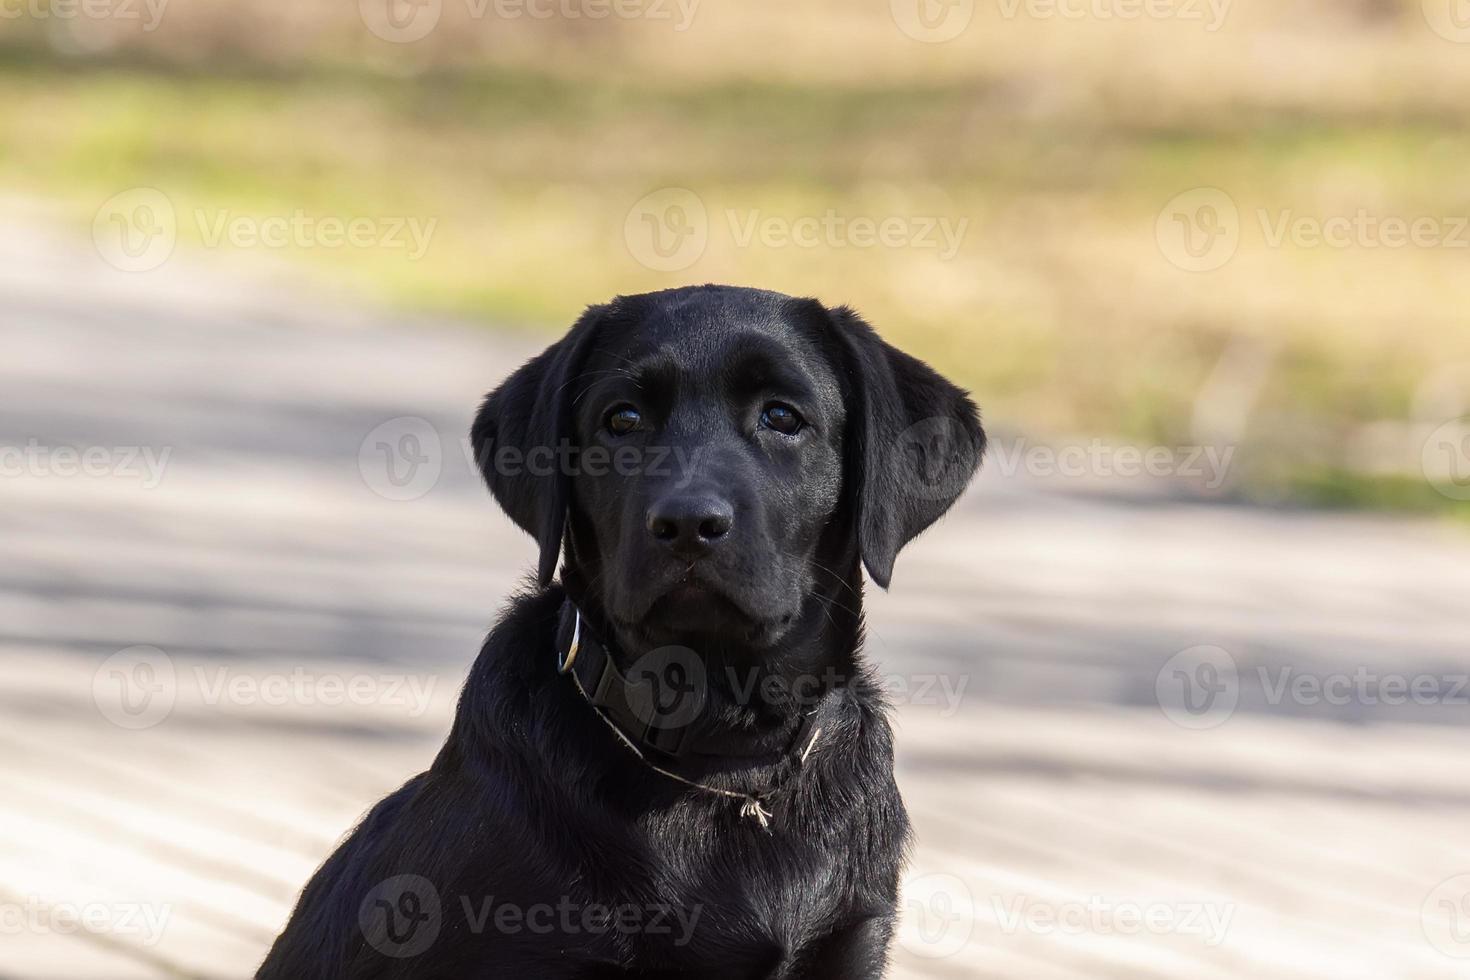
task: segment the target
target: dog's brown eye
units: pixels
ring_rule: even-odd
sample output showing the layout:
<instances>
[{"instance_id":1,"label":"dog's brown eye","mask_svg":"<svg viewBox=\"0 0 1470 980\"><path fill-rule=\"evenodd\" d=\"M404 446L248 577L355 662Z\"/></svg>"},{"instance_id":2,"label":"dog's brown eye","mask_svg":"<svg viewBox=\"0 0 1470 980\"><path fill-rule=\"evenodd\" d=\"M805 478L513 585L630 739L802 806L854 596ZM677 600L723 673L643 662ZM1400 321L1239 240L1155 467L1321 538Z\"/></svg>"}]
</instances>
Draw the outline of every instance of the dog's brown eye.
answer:
<instances>
[{"instance_id":1,"label":"dog's brown eye","mask_svg":"<svg viewBox=\"0 0 1470 980\"><path fill-rule=\"evenodd\" d=\"M786 435L794 435L800 430L803 424L802 418L794 409L787 405L779 403L772 403L763 410L761 417L761 425Z\"/></svg>"},{"instance_id":2,"label":"dog's brown eye","mask_svg":"<svg viewBox=\"0 0 1470 980\"><path fill-rule=\"evenodd\" d=\"M638 410L630 405L625 405L613 409L608 415L605 423L607 430L616 435L623 435L634 431L641 427L642 417Z\"/></svg>"}]
</instances>

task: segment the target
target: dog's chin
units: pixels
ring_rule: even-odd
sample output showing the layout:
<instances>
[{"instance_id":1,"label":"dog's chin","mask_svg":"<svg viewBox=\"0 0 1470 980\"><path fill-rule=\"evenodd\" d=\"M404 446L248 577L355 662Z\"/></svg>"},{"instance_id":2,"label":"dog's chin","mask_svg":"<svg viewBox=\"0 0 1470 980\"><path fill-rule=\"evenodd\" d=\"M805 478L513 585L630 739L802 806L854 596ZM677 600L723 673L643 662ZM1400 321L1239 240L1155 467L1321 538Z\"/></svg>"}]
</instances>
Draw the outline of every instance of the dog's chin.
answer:
<instances>
[{"instance_id":1,"label":"dog's chin","mask_svg":"<svg viewBox=\"0 0 1470 980\"><path fill-rule=\"evenodd\" d=\"M785 635L795 617L795 613L760 614L723 591L701 583L680 582L644 604L638 614L620 622L620 626L649 646L682 645L697 649L702 645L714 642L723 648L742 646L757 649L769 647Z\"/></svg>"}]
</instances>

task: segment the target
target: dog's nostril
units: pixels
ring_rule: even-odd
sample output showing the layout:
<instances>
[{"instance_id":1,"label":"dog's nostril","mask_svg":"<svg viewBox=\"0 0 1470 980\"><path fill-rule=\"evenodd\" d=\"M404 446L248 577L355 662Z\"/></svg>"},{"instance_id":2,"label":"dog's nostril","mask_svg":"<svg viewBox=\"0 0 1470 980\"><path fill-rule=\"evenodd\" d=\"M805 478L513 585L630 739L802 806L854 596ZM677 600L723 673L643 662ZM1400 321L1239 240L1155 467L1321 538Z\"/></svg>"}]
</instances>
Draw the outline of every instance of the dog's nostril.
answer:
<instances>
[{"instance_id":1,"label":"dog's nostril","mask_svg":"<svg viewBox=\"0 0 1470 980\"><path fill-rule=\"evenodd\" d=\"M707 517L701 522L698 529L700 537L706 540L715 540L725 535L730 529L732 525L732 517L724 513Z\"/></svg>"},{"instance_id":2,"label":"dog's nostril","mask_svg":"<svg viewBox=\"0 0 1470 980\"><path fill-rule=\"evenodd\" d=\"M655 539L661 541L673 541L678 535L678 526L675 521L664 518L650 516L648 523L648 529Z\"/></svg>"}]
</instances>

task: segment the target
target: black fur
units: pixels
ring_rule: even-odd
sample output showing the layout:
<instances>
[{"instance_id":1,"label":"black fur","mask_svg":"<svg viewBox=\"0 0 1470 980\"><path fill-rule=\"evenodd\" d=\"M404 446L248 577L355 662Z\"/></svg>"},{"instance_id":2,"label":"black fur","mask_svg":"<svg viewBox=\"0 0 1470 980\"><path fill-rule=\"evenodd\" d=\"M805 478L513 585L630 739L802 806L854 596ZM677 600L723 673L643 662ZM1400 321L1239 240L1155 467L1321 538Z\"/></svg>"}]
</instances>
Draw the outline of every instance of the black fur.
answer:
<instances>
[{"instance_id":1,"label":"black fur","mask_svg":"<svg viewBox=\"0 0 1470 980\"><path fill-rule=\"evenodd\" d=\"M340 980L364 978L856 978L881 976L886 962L908 823L894 780L890 732L879 691L862 656L861 567L886 588L899 549L949 508L978 464L984 441L973 403L928 367L887 345L853 312L763 291L707 286L624 298L588 310L566 337L520 369L486 400L472 429L475 449L497 501L541 546L536 590L513 600L470 671L451 733L432 766L379 804L315 875L258 975L262 980ZM666 765L706 786L766 795L771 825L764 829L733 800L687 787L636 759L556 667L557 617L569 597L626 670L651 651L675 646L694 655L706 712L721 733L719 751ZM822 727L808 759L785 750L808 710ZM778 431L767 408L791 405L805 422L796 432ZM552 469L513 464L536 447L561 448ZM594 467L589 450L598 446L637 462L622 469ZM637 409L637 428L615 435L606 423L622 406Z\"/></svg>"}]
</instances>

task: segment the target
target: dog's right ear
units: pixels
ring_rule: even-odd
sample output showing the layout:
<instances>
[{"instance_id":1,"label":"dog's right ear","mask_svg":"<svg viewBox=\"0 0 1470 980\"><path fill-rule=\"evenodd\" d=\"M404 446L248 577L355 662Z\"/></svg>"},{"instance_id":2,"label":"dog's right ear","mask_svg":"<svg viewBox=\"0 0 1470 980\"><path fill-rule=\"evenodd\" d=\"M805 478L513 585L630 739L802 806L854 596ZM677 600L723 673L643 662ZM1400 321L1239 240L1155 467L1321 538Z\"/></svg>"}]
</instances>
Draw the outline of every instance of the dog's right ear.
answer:
<instances>
[{"instance_id":1,"label":"dog's right ear","mask_svg":"<svg viewBox=\"0 0 1470 980\"><path fill-rule=\"evenodd\" d=\"M543 587L549 584L557 571L570 496L570 477L565 464L573 439L570 415L577 377L606 306L588 307L565 337L522 366L484 399L471 430L472 448L485 480L500 506L520 527L535 538L539 547L538 582Z\"/></svg>"}]
</instances>

